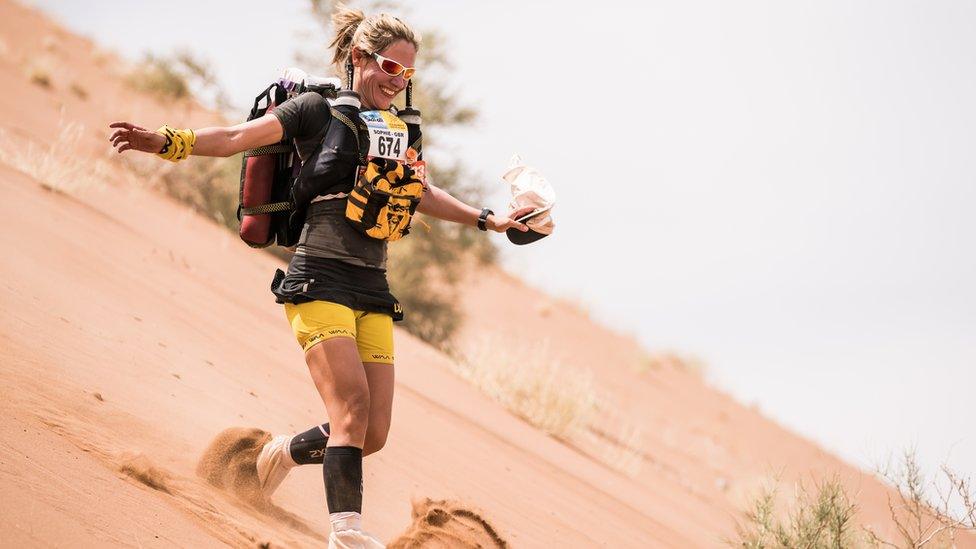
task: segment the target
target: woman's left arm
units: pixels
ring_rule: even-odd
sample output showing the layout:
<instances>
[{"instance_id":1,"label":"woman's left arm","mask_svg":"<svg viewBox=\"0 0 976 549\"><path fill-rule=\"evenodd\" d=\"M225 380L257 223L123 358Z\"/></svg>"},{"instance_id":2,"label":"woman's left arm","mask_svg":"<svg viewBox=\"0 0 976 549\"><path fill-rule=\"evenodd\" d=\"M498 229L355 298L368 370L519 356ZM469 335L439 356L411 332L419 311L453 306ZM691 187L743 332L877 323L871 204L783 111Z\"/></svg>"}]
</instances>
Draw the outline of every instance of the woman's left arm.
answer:
<instances>
[{"instance_id":1,"label":"woman's left arm","mask_svg":"<svg viewBox=\"0 0 976 549\"><path fill-rule=\"evenodd\" d=\"M481 211L460 201L444 190L428 183L428 190L423 196L417 210L427 215L444 220L476 227ZM486 227L497 232L503 232L510 228L516 228L522 231L527 231L527 226L514 220L533 211L534 207L525 207L508 212L507 215L495 214L489 215L486 222Z\"/></svg>"}]
</instances>

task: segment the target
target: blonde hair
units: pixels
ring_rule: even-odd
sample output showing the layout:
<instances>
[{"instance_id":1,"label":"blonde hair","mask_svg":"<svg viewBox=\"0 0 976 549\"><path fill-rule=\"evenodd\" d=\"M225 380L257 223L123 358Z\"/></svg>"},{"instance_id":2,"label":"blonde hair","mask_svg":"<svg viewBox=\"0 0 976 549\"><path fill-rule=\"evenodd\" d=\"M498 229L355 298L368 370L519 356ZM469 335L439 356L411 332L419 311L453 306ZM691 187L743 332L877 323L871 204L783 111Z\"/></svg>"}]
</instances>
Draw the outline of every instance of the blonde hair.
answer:
<instances>
[{"instance_id":1,"label":"blonde hair","mask_svg":"<svg viewBox=\"0 0 976 549\"><path fill-rule=\"evenodd\" d=\"M332 62L341 72L350 56L352 48L355 47L367 53L381 52L398 40L407 41L419 50L421 36L398 18L384 13L367 16L361 11L348 8L343 3L337 3L331 20L335 31L335 37L329 46L335 51Z\"/></svg>"}]
</instances>

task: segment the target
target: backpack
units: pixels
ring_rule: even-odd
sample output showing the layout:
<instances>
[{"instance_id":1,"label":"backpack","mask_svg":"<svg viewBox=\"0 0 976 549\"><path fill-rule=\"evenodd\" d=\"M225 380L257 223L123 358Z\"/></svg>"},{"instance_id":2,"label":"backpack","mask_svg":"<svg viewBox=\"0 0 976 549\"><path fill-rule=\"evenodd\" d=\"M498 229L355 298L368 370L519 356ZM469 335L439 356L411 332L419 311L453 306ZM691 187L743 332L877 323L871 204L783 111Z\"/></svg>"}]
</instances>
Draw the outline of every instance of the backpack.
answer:
<instances>
[{"instance_id":1,"label":"backpack","mask_svg":"<svg viewBox=\"0 0 976 549\"><path fill-rule=\"evenodd\" d=\"M292 187L301 166L293 140L285 139L278 143L244 151L240 180L239 203L237 215L240 224L239 237L251 247L262 248L275 244L286 247L294 246L298 241L304 220L304 211L298 216L292 198ZM280 80L272 84L257 96L247 119L249 121L263 116L288 99L306 91L316 91L328 99L337 97L337 87L330 83L307 86L303 84L288 86Z\"/></svg>"}]
</instances>

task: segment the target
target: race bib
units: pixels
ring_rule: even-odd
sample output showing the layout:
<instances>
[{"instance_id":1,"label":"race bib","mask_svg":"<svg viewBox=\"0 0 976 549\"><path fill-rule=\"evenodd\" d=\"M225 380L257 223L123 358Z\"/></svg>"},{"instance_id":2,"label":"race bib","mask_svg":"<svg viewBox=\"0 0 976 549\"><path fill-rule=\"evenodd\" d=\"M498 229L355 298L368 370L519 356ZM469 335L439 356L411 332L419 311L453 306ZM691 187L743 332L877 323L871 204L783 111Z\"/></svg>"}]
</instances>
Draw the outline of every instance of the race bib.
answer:
<instances>
[{"instance_id":1,"label":"race bib","mask_svg":"<svg viewBox=\"0 0 976 549\"><path fill-rule=\"evenodd\" d=\"M370 138L369 157L379 157L402 161L406 160L408 144L408 133L406 124L398 117L387 111L372 111L361 111L360 116L367 126Z\"/></svg>"}]
</instances>

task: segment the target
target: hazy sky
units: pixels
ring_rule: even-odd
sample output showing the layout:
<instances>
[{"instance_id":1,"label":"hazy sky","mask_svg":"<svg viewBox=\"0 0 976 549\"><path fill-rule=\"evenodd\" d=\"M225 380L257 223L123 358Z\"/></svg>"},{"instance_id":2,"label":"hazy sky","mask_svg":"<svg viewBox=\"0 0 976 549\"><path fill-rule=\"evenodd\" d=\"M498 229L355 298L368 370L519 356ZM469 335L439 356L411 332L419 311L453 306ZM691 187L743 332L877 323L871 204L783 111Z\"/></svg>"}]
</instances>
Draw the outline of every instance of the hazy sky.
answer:
<instances>
[{"instance_id":1,"label":"hazy sky","mask_svg":"<svg viewBox=\"0 0 976 549\"><path fill-rule=\"evenodd\" d=\"M676 349L703 357L713 383L864 467L915 443L930 471L942 460L976 474L973 392L976 387L976 153L976 3L931 1L705 2L532 2L508 0L481 2L416 0L405 19L443 34L457 68L448 76L450 88L483 113L477 125L436 138L497 189L491 205L500 210L508 192L498 178L513 151L547 175L558 193L556 235L531 246L505 249L507 267L551 293L577 298L613 328L637 335L650 349ZM310 29L300 0L267 2L169 2L163 11L157 2L37 1L69 26L130 57L187 46L214 63L233 100L243 106L287 65Z\"/></svg>"}]
</instances>

